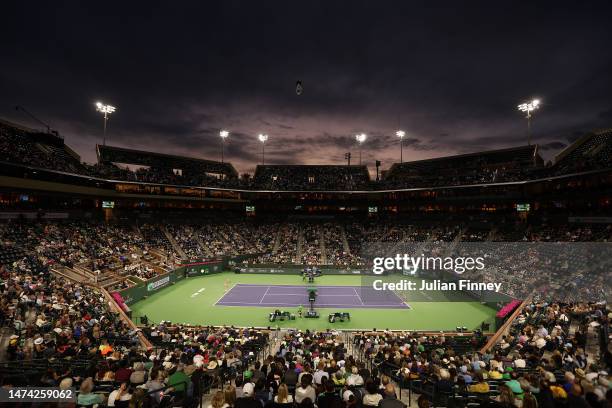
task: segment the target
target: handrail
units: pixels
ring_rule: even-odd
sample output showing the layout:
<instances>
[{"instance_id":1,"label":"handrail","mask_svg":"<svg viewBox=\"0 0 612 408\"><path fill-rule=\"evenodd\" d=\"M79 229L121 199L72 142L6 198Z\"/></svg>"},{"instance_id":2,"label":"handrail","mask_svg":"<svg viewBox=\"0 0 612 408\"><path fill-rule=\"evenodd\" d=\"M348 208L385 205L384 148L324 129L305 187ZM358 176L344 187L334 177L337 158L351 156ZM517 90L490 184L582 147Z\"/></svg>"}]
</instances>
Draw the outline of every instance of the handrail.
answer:
<instances>
[{"instance_id":1,"label":"handrail","mask_svg":"<svg viewBox=\"0 0 612 408\"><path fill-rule=\"evenodd\" d=\"M533 293L531 293L516 309L508 319L504 323L500 328L487 342L481 349L480 352L485 353L493 348L499 341L502 336L506 334L509 328L514 321L522 312L525 307L532 301L533 297Z\"/></svg>"},{"instance_id":2,"label":"handrail","mask_svg":"<svg viewBox=\"0 0 612 408\"><path fill-rule=\"evenodd\" d=\"M107 290L103 288L98 288L103 294L110 306L116 310L119 314L123 321L127 323L132 329L136 331L141 345L142 346L148 349L153 348L152 344L142 332L117 303Z\"/></svg>"},{"instance_id":3,"label":"handrail","mask_svg":"<svg viewBox=\"0 0 612 408\"><path fill-rule=\"evenodd\" d=\"M154 347L151 343L131 319L127 315L117 303L107 290L97 284L94 284L90 282L80 282L76 281L77 283L92 287L100 291L103 295L107 301L110 307L119 313L121 319L132 329L136 332L139 339L140 345L148 349ZM61 271L57 269L52 268L52 272L56 273L69 279L74 281L75 280L65 274L61 273Z\"/></svg>"}]
</instances>

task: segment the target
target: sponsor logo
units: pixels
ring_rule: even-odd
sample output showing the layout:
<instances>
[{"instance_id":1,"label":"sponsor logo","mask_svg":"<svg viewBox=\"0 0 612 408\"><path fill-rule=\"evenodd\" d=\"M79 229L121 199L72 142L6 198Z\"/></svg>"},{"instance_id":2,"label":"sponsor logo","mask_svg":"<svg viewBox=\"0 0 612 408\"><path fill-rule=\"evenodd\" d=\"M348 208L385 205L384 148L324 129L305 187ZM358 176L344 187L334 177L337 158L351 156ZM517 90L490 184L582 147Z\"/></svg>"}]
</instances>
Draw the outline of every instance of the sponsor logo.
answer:
<instances>
[{"instance_id":1,"label":"sponsor logo","mask_svg":"<svg viewBox=\"0 0 612 408\"><path fill-rule=\"evenodd\" d=\"M149 283L147 286L147 291L149 292L154 291L164 286L170 282L170 277L169 275L155 282Z\"/></svg>"}]
</instances>

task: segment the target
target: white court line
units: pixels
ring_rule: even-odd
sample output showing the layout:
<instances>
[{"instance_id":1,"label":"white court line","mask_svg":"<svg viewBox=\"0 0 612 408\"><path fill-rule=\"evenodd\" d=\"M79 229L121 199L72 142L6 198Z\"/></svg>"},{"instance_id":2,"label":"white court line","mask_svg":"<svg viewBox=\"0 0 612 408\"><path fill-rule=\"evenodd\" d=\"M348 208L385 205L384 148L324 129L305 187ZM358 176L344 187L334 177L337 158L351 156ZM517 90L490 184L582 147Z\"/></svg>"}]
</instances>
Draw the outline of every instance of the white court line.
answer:
<instances>
[{"instance_id":1,"label":"white court line","mask_svg":"<svg viewBox=\"0 0 612 408\"><path fill-rule=\"evenodd\" d=\"M225 295L233 290L238 284L234 284L227 292L223 293L213 305L214 306L216 306L219 302Z\"/></svg>"},{"instance_id":2,"label":"white court line","mask_svg":"<svg viewBox=\"0 0 612 408\"><path fill-rule=\"evenodd\" d=\"M353 287L353 288L355 292L355 294L358 298L362 305L364 305L364 303L362 299L358 293L355 287Z\"/></svg>"},{"instance_id":3,"label":"white court line","mask_svg":"<svg viewBox=\"0 0 612 408\"><path fill-rule=\"evenodd\" d=\"M261 298L259 302L259 304L262 304L263 301L269 291L271 287L269 285L265 292Z\"/></svg>"}]
</instances>

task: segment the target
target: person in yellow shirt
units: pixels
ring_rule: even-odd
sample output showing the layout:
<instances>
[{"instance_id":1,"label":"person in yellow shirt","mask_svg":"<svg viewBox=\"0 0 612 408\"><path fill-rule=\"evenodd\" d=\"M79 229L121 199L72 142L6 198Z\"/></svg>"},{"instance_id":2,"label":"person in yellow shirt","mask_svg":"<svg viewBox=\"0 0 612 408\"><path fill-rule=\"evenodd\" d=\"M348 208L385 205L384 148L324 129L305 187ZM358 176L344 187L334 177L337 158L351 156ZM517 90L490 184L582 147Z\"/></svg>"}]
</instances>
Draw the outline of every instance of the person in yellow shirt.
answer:
<instances>
[{"instance_id":1,"label":"person in yellow shirt","mask_svg":"<svg viewBox=\"0 0 612 408\"><path fill-rule=\"evenodd\" d=\"M503 378L502 373L497 369L493 369L489 371L489 378L493 380L498 380Z\"/></svg>"},{"instance_id":2,"label":"person in yellow shirt","mask_svg":"<svg viewBox=\"0 0 612 408\"><path fill-rule=\"evenodd\" d=\"M485 381L483 376L480 372L476 375L477 379L476 383L469 386L468 389L470 392L477 393L488 393L490 390L489 384Z\"/></svg>"}]
</instances>

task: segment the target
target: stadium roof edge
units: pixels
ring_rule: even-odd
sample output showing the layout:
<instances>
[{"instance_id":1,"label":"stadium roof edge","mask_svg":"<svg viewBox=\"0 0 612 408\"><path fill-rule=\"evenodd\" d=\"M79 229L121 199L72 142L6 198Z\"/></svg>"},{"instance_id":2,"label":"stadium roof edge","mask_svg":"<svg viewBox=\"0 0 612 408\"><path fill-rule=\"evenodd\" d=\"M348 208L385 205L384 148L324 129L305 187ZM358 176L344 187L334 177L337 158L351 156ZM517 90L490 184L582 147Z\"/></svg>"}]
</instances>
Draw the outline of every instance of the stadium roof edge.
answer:
<instances>
[{"instance_id":1,"label":"stadium roof edge","mask_svg":"<svg viewBox=\"0 0 612 408\"><path fill-rule=\"evenodd\" d=\"M17 128L23 131L25 131L31 133L47 133L39 129L30 128L21 124L18 124L2 118L0 118L0 124L3 124L12 127Z\"/></svg>"},{"instance_id":2,"label":"stadium roof edge","mask_svg":"<svg viewBox=\"0 0 612 408\"><path fill-rule=\"evenodd\" d=\"M5 162L0 159L0 163L12 166L26 168L32 170L61 174L83 179L94 180L103 182L123 184L135 184L159 186L167 186L181 188L238 192L251 193L313 193L366 194L387 193L411 191L422 191L486 187L492 187L506 185L523 185L546 181L558 180L571 177L602 173L604 173L612 171L612 167L603 169L585 171L555 176L545 177L534 179L515 181L491 183L438 186L424 187L398 188L363 190L278 190L256 189L234 188L195 186L146 182L120 180L109 178L103 178L77 174L25 165L18 165L14 163Z\"/></svg>"},{"instance_id":3,"label":"stadium roof edge","mask_svg":"<svg viewBox=\"0 0 612 408\"><path fill-rule=\"evenodd\" d=\"M421 164L454 159L473 157L491 154L506 153L514 151L529 150L533 150L533 155L538 154L539 149L539 145L535 144L533 145L529 145L521 146L499 149L477 152L460 154L458 155L444 156L434 158L410 161L406 161L402 163L393 163L390 169L397 165Z\"/></svg>"},{"instance_id":4,"label":"stadium roof edge","mask_svg":"<svg viewBox=\"0 0 612 408\"><path fill-rule=\"evenodd\" d=\"M135 155L147 156L165 159L181 161L187 161L204 164L216 164L226 166L231 168L233 174L239 174L231 163L193 157L187 156L183 156L147 151L114 146L96 144L96 154L99 161L103 149L104 150L108 150L108 154L114 151L120 153L125 153ZM126 163L129 164L143 164L134 159L134 163Z\"/></svg>"},{"instance_id":5,"label":"stadium roof edge","mask_svg":"<svg viewBox=\"0 0 612 408\"><path fill-rule=\"evenodd\" d=\"M579 147L593 137L608 133L612 134L612 128L604 128L602 129L598 129L588 132L566 147L554 157L553 162L553 166L557 165L561 160L570 154Z\"/></svg>"}]
</instances>

